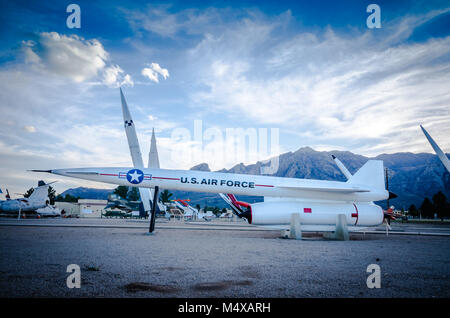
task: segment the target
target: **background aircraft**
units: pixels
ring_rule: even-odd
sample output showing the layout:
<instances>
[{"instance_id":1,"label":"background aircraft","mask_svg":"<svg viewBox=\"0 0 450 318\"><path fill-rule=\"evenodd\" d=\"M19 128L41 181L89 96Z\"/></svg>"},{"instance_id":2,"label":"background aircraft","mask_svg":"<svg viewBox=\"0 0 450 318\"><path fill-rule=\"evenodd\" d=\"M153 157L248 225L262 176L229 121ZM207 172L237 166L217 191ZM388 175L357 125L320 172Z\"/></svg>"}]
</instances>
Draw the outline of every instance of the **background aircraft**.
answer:
<instances>
[{"instance_id":1,"label":"background aircraft","mask_svg":"<svg viewBox=\"0 0 450 318\"><path fill-rule=\"evenodd\" d=\"M5 199L8 200L10 200L10 195L8 189L6 189ZM4 193L3 192L0 188L0 194Z\"/></svg>"},{"instance_id":2,"label":"background aircraft","mask_svg":"<svg viewBox=\"0 0 450 318\"><path fill-rule=\"evenodd\" d=\"M186 203L191 201L188 199L178 199L176 200L172 200L176 205L178 207L184 212L184 215L193 219L200 220L202 219L206 221L211 221L211 219L215 218L215 216L212 211L200 211L197 209Z\"/></svg>"},{"instance_id":3,"label":"background aircraft","mask_svg":"<svg viewBox=\"0 0 450 318\"><path fill-rule=\"evenodd\" d=\"M41 208L45 207L49 204L48 193L48 189L50 184L46 184L42 181L38 181L38 187L34 188L34 190L28 198L8 199L4 201L0 201L0 212L11 213L16 213L27 212L35 211Z\"/></svg>"},{"instance_id":4,"label":"background aircraft","mask_svg":"<svg viewBox=\"0 0 450 318\"><path fill-rule=\"evenodd\" d=\"M37 209L36 212L39 216L48 217L54 217L61 216L61 209L55 207L50 205L45 206L45 207Z\"/></svg>"},{"instance_id":5,"label":"background aircraft","mask_svg":"<svg viewBox=\"0 0 450 318\"><path fill-rule=\"evenodd\" d=\"M184 217L187 218L193 219L197 218L199 211L195 208L186 203L191 201L188 199L176 199L174 200L170 200L175 203L174 204L184 212Z\"/></svg>"},{"instance_id":6,"label":"background aircraft","mask_svg":"<svg viewBox=\"0 0 450 318\"><path fill-rule=\"evenodd\" d=\"M239 201L238 201L234 195L229 193L227 194L219 193L223 200L228 203L231 208L233 212L233 213L242 218L248 219L251 218L251 213L250 204L245 202Z\"/></svg>"},{"instance_id":7,"label":"background aircraft","mask_svg":"<svg viewBox=\"0 0 450 318\"><path fill-rule=\"evenodd\" d=\"M116 194L112 194L108 195L108 202L104 210L109 209L118 209L127 213L129 213L133 211L139 211L141 203L141 201L131 201L123 199L123 198Z\"/></svg>"}]
</instances>

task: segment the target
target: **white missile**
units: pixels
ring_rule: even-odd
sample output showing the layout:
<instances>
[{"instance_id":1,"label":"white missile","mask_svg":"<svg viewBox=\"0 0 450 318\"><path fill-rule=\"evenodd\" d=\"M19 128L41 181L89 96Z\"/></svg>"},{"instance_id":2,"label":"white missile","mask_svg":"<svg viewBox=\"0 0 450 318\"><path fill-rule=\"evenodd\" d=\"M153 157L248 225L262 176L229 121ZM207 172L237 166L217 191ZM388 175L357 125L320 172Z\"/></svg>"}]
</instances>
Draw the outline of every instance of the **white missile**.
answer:
<instances>
[{"instance_id":1,"label":"white missile","mask_svg":"<svg viewBox=\"0 0 450 318\"><path fill-rule=\"evenodd\" d=\"M140 169L144 168L141 152L134 124L124 96L121 87L120 91L122 106L122 110L124 122L124 126L132 159L133 166ZM153 196L153 194L151 190L139 187L139 191L142 203L146 212L149 212L151 209L150 201Z\"/></svg>"},{"instance_id":2,"label":"white missile","mask_svg":"<svg viewBox=\"0 0 450 318\"><path fill-rule=\"evenodd\" d=\"M364 212L365 225L379 225L383 219L383 213L381 208L368 202L388 199L388 193L385 189L384 179L383 162L378 160L370 160L362 167L346 182L276 177L186 170L150 169L139 169L131 167L111 168L84 168L49 170L39 172L49 172L54 174L82 179L128 186L152 188L158 186L165 189L217 193L230 193L240 195L276 197L281 197L290 202L277 202L278 209L268 210L268 202L258 203L250 205L250 212L246 218L253 224L269 225L287 222L290 218L285 216L298 210L319 224L328 224L331 211L344 213L348 213L350 218L358 219L358 210L355 216L351 216L358 208L353 207L353 203L360 207L359 213ZM314 219L309 215L314 210ZM295 210L290 209L293 205L297 206ZM267 213L271 210L273 215ZM314 208L307 207L308 204ZM305 205L305 201L309 203Z\"/></svg>"},{"instance_id":3,"label":"white missile","mask_svg":"<svg viewBox=\"0 0 450 318\"><path fill-rule=\"evenodd\" d=\"M160 188L176 190L228 194L224 199L233 206L236 214L252 224L275 228L287 229L293 213L299 213L302 230L332 230L336 228L336 217L344 214L349 226L375 226L381 224L384 216L383 209L371 202L388 199L389 194L385 187L383 162L379 160L369 160L352 176L339 160L335 161L349 180L345 182L290 178L187 170L176 170L160 169L155 136L153 130L149 157L148 168L144 168L134 125L123 94L120 89L125 127L134 167L106 168L83 168L48 170L32 170L38 172L46 172L69 177L126 186L139 187L143 202L151 201L144 188ZM246 202L238 201L234 195L264 196L264 202L250 204ZM154 227L154 217L150 227L150 233Z\"/></svg>"},{"instance_id":4,"label":"white missile","mask_svg":"<svg viewBox=\"0 0 450 318\"><path fill-rule=\"evenodd\" d=\"M450 172L450 161L446 155L440 148L437 144L423 127L424 126L420 125L421 128L426 137L437 155L442 163L444 165L448 172Z\"/></svg>"}]
</instances>

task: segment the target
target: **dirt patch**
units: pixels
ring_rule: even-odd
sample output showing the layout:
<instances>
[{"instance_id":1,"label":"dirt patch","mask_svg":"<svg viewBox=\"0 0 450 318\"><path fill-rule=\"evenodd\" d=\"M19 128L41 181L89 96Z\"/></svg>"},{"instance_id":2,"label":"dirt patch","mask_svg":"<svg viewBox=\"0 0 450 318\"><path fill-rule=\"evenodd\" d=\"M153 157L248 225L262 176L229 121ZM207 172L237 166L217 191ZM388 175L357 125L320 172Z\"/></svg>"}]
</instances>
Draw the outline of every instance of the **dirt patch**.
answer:
<instances>
[{"instance_id":1,"label":"dirt patch","mask_svg":"<svg viewBox=\"0 0 450 318\"><path fill-rule=\"evenodd\" d=\"M208 291L223 290L229 288L232 284L232 282L230 281L224 281L220 282L208 282L196 284L193 287L193 289L200 291Z\"/></svg>"},{"instance_id":2,"label":"dirt patch","mask_svg":"<svg viewBox=\"0 0 450 318\"><path fill-rule=\"evenodd\" d=\"M162 293L172 293L178 291L178 288L177 288L173 286L159 285L151 284L143 282L135 282L127 284L124 287L128 293L133 293L141 291L150 291Z\"/></svg>"},{"instance_id":3,"label":"dirt patch","mask_svg":"<svg viewBox=\"0 0 450 318\"><path fill-rule=\"evenodd\" d=\"M243 280L241 281L237 281L233 282L233 285L242 286L249 286L253 285L253 282L249 280Z\"/></svg>"},{"instance_id":4,"label":"dirt patch","mask_svg":"<svg viewBox=\"0 0 450 318\"><path fill-rule=\"evenodd\" d=\"M193 289L200 291L212 291L223 290L228 288L232 286L249 286L253 285L253 282L249 280L231 281L226 281L214 282L210 282L200 283L193 286Z\"/></svg>"},{"instance_id":5,"label":"dirt patch","mask_svg":"<svg viewBox=\"0 0 450 318\"><path fill-rule=\"evenodd\" d=\"M10 280L16 280L27 279L31 279L36 278L32 275L16 275L12 274L14 275L8 275L6 279L5 280L5 281Z\"/></svg>"},{"instance_id":6,"label":"dirt patch","mask_svg":"<svg viewBox=\"0 0 450 318\"><path fill-rule=\"evenodd\" d=\"M239 269L242 275L243 276L248 278L252 278L256 279L261 277L260 273L253 267L249 266L242 266L244 267L240 267Z\"/></svg>"},{"instance_id":7,"label":"dirt patch","mask_svg":"<svg viewBox=\"0 0 450 318\"><path fill-rule=\"evenodd\" d=\"M184 268L179 267L167 266L169 267L163 267L159 269L170 271L184 270Z\"/></svg>"}]
</instances>

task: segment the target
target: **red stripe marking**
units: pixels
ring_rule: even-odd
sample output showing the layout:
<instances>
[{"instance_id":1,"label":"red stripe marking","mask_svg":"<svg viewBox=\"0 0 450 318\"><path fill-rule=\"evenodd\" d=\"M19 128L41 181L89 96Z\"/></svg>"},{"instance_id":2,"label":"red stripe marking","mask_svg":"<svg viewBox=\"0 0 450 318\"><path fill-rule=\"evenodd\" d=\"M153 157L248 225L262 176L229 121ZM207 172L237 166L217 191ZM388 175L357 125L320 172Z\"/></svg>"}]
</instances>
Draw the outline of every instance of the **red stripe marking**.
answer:
<instances>
[{"instance_id":1,"label":"red stripe marking","mask_svg":"<svg viewBox=\"0 0 450 318\"><path fill-rule=\"evenodd\" d=\"M272 185L263 185L255 184L255 186L266 187L275 187Z\"/></svg>"},{"instance_id":2,"label":"red stripe marking","mask_svg":"<svg viewBox=\"0 0 450 318\"><path fill-rule=\"evenodd\" d=\"M159 177L153 177L151 178L158 179L173 180L180 180L180 178L173 178Z\"/></svg>"},{"instance_id":3,"label":"red stripe marking","mask_svg":"<svg viewBox=\"0 0 450 318\"><path fill-rule=\"evenodd\" d=\"M304 208L304 213L312 213L312 209L310 208Z\"/></svg>"},{"instance_id":4,"label":"red stripe marking","mask_svg":"<svg viewBox=\"0 0 450 318\"><path fill-rule=\"evenodd\" d=\"M359 215L358 209L356 205L356 204L353 203L354 207L355 207L356 213L352 213L352 217L356 217L356 221L355 224L356 226L358 221Z\"/></svg>"},{"instance_id":5,"label":"red stripe marking","mask_svg":"<svg viewBox=\"0 0 450 318\"><path fill-rule=\"evenodd\" d=\"M100 175L109 176L119 176L116 174L104 174L100 173Z\"/></svg>"}]
</instances>

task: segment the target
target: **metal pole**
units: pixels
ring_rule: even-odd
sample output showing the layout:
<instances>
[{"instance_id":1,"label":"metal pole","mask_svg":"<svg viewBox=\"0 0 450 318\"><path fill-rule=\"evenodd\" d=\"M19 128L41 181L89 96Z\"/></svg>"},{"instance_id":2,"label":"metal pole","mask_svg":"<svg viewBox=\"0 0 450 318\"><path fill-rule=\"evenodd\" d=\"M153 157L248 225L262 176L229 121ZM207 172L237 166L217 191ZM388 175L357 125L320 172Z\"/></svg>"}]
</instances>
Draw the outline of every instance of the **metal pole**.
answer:
<instances>
[{"instance_id":1,"label":"metal pole","mask_svg":"<svg viewBox=\"0 0 450 318\"><path fill-rule=\"evenodd\" d=\"M152 233L154 230L155 226L156 210L158 198L159 187L157 185L154 190L154 196L152 204L152 208L151 212L150 221L149 233Z\"/></svg>"},{"instance_id":2,"label":"metal pole","mask_svg":"<svg viewBox=\"0 0 450 318\"><path fill-rule=\"evenodd\" d=\"M388 172L388 168L385 168L385 178L386 186L386 190L389 191L389 183ZM389 196L387 199L387 208L388 210L390 206L389 205Z\"/></svg>"}]
</instances>

